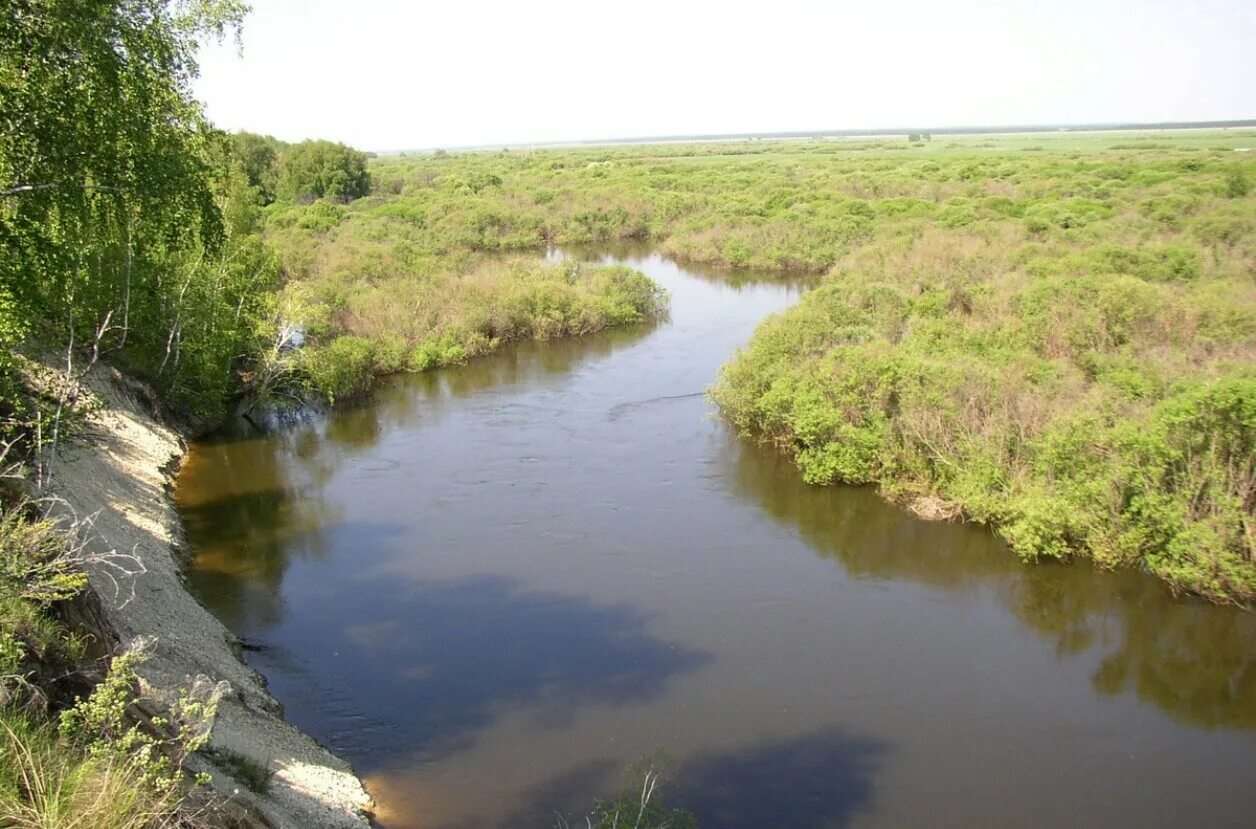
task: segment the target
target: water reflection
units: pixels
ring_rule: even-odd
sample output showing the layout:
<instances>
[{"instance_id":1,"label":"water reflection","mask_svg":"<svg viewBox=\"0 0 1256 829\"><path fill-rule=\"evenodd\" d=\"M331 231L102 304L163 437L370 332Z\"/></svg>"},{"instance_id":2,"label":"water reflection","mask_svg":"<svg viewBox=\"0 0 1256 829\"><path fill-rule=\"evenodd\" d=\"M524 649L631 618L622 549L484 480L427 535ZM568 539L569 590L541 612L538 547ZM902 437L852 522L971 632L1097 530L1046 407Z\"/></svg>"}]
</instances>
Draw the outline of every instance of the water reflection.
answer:
<instances>
[{"instance_id":1,"label":"water reflection","mask_svg":"<svg viewBox=\"0 0 1256 829\"><path fill-rule=\"evenodd\" d=\"M836 560L850 574L864 578L916 581L937 588L992 592L1031 629L1052 640L1061 659L1097 651L1102 659L1092 678L1097 691L1110 695L1133 692L1184 722L1209 727L1256 730L1256 615L1173 596L1157 581L1138 573L1100 573L1085 562L1023 566L989 531L973 525L933 524L912 519L906 512L887 507L872 488L827 488L807 486L786 459L765 448L739 443L735 449L734 493L760 506L772 519L797 529L818 555Z\"/></svg>"},{"instance_id":2,"label":"water reflection","mask_svg":"<svg viewBox=\"0 0 1256 829\"><path fill-rule=\"evenodd\" d=\"M600 790L607 779L622 772L618 761L609 757L583 762L573 768L567 769L528 789L519 796L517 807L511 810L498 824L504 827L558 827L560 817L569 827L585 827L584 818L589 808L589 793ZM484 829L484 825L479 818L447 824L443 829Z\"/></svg>"},{"instance_id":3,"label":"water reflection","mask_svg":"<svg viewBox=\"0 0 1256 829\"><path fill-rule=\"evenodd\" d=\"M465 398L487 389L498 389L534 384L546 377L569 375L578 368L596 364L644 339L656 328L657 323L646 322L581 338L513 344L489 358L473 360L465 365L399 378L387 384L373 397L371 408L385 410L391 415L399 411L410 413L436 400ZM403 425L405 421L391 420L391 425Z\"/></svg>"},{"instance_id":4,"label":"water reflection","mask_svg":"<svg viewBox=\"0 0 1256 829\"><path fill-rule=\"evenodd\" d=\"M678 802L693 813L702 829L725 829L729 827L814 827L818 829L838 829L849 825L857 816L872 809L876 773L887 747L880 740L828 730L793 740L772 742L726 755L700 758L684 765L678 777Z\"/></svg>"},{"instance_id":5,"label":"water reflection","mask_svg":"<svg viewBox=\"0 0 1256 829\"><path fill-rule=\"evenodd\" d=\"M784 276L794 287L809 288L819 284L821 276L805 272L794 272L783 274L747 268L723 267L701 262L685 260L674 260L674 264L684 270L685 275L737 291L780 281ZM548 256L552 260L572 259L578 261L593 263L622 262L637 268L659 258L652 243L641 241L624 241L624 242L596 245L572 245L550 250Z\"/></svg>"},{"instance_id":6,"label":"water reflection","mask_svg":"<svg viewBox=\"0 0 1256 829\"><path fill-rule=\"evenodd\" d=\"M175 495L193 552L193 565L188 574L190 588L233 632L252 631L278 624L284 616L280 586L293 560L326 558L330 549L325 526L342 516L343 506L326 501L321 488L333 473L336 465L314 429L304 428L243 440L222 439L204 444L186 458L179 480L194 483L177 487ZM288 451L275 451L277 443Z\"/></svg>"}]
</instances>

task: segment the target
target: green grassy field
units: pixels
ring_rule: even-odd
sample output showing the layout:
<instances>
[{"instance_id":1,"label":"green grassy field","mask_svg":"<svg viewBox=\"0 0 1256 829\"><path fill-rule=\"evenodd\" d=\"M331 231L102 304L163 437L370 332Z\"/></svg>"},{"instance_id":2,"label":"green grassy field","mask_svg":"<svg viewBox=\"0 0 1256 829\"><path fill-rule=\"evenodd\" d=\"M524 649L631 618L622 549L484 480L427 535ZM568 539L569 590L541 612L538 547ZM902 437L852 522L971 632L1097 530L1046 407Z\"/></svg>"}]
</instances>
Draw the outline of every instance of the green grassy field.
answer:
<instances>
[{"instance_id":1,"label":"green grassy field","mask_svg":"<svg viewBox=\"0 0 1256 829\"><path fill-rule=\"evenodd\" d=\"M528 324L502 325L496 306L522 303L518 317L560 319L540 335L588 330L571 286L548 311L507 285L539 279L537 264L502 264L502 252L534 253L549 245L645 239L677 259L826 275L798 307L767 321L725 370L713 393L731 423L790 452L809 481L871 483L921 513L989 522L1024 559L1089 557L1108 567L1145 567L1175 588L1234 603L1256 599L1252 526L1256 484L1256 153L1256 130L937 137L927 140L752 141L412 155L374 160L372 195L348 204L267 207L267 238L285 262L287 307L315 333L314 359L328 356L339 338L354 338L360 375L457 361L511 335L537 335ZM650 292L637 284L608 321L650 312Z\"/></svg>"}]
</instances>

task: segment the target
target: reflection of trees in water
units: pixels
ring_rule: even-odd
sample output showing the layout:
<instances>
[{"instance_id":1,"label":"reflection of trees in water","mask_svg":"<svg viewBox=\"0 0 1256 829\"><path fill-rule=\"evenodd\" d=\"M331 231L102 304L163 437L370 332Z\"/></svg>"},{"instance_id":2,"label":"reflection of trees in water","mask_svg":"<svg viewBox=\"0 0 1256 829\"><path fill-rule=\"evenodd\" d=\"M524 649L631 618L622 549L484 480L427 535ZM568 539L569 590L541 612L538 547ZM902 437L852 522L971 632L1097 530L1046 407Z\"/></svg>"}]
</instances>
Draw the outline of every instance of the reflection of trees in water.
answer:
<instances>
[{"instance_id":1,"label":"reflection of trees in water","mask_svg":"<svg viewBox=\"0 0 1256 829\"><path fill-rule=\"evenodd\" d=\"M327 503L320 493L339 463L338 455L320 433L321 426L305 424L294 428L241 439L225 439L198 445L189 453L180 474L175 494L183 519L194 564L187 577L193 593L231 630L241 636L278 622L283 614L280 586L289 564L295 557L322 558L330 549L323 529L340 518L339 511Z\"/></svg>"},{"instance_id":2,"label":"reflection of trees in water","mask_svg":"<svg viewBox=\"0 0 1256 829\"><path fill-rule=\"evenodd\" d=\"M1094 680L1101 691L1112 694L1129 690L1192 723L1210 727L1256 729L1256 621L1250 613L1195 604L1180 604L1166 614L1160 601L1140 612L1123 613L1122 646L1106 656Z\"/></svg>"},{"instance_id":3,"label":"reflection of trees in water","mask_svg":"<svg viewBox=\"0 0 1256 829\"><path fill-rule=\"evenodd\" d=\"M276 622L282 613L279 589L292 556L326 556L326 528L343 519L339 510L326 502L321 490L348 458L359 458L392 431L417 427L420 420L463 405L460 401L487 389L515 386L533 387L611 356L645 338L657 324L645 323L578 338L508 344L496 353L460 366L385 380L370 399L260 435L241 420L233 433L195 447L181 474L177 496L187 526L188 538L197 562L190 580L197 595L235 631L243 632ZM781 277L759 273L731 274L727 271L689 265L685 269L694 275L726 284L779 283ZM647 247L622 246L587 250L571 256L600 262L604 257L637 258L650 254Z\"/></svg>"},{"instance_id":4,"label":"reflection of trees in water","mask_svg":"<svg viewBox=\"0 0 1256 829\"><path fill-rule=\"evenodd\" d=\"M497 353L471 360L464 365L399 376L385 382L377 389L367 406L334 414L330 419L339 422L340 429L349 429L354 421L345 419L342 415L357 414L362 418L373 417L380 428L374 431L375 440L388 431L415 428L424 417L431 417L451 409L461 409L463 399L486 390L511 386L535 387L547 379L569 375L586 364L605 359L645 338L655 327L655 323L644 323L623 328L613 329L582 337L539 342L529 341L504 345Z\"/></svg>"},{"instance_id":5,"label":"reflection of trees in water","mask_svg":"<svg viewBox=\"0 0 1256 829\"><path fill-rule=\"evenodd\" d=\"M323 558L333 546L328 536L344 519L343 507L327 502L323 489L345 462L361 458L391 431L410 428L479 391L509 385L535 385L547 377L566 375L588 362L603 359L643 339L654 327L649 323L574 339L506 345L500 352L456 367L394 378L365 401L261 434L241 419L221 435L194 447L183 466L176 493L195 563L189 578L194 594L239 636L276 623L282 618L281 584L292 558Z\"/></svg>"},{"instance_id":6,"label":"reflection of trees in water","mask_svg":"<svg viewBox=\"0 0 1256 829\"><path fill-rule=\"evenodd\" d=\"M779 522L796 528L818 555L838 560L850 575L911 580L944 590L969 588L993 591L1025 625L1054 641L1061 656L1100 651L1103 660L1092 681L1100 693L1113 695L1131 691L1183 722L1208 727L1256 730L1256 614L1188 599L1174 599L1159 583L1138 573L1103 573L1087 563L1023 565L989 532L976 526L926 523L882 502L871 488L808 487L788 460L768 448L735 442L734 493L754 503Z\"/></svg>"}]
</instances>

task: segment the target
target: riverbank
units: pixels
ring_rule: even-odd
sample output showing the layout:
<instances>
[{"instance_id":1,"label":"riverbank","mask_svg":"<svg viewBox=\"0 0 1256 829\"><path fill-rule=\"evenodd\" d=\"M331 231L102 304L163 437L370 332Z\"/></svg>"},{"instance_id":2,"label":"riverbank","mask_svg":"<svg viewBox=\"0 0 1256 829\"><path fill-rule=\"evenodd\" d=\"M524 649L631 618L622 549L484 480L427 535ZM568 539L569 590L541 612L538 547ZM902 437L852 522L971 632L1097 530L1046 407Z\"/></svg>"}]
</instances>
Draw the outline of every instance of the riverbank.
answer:
<instances>
[{"instance_id":1,"label":"riverbank","mask_svg":"<svg viewBox=\"0 0 1256 829\"><path fill-rule=\"evenodd\" d=\"M143 697L157 708L168 706L194 679L229 684L218 705L209 753L195 755L187 767L211 776L210 789L224 797L223 823L276 827L366 827L370 798L348 764L284 721L282 706L267 692L265 679L242 663L236 638L186 591L184 584L182 527L167 488L183 453L185 444L177 430L161 420L143 387L100 364L85 377L85 388L103 404L87 418L85 439L60 447L50 489L61 502L57 508L92 522L91 547L134 554L143 567L139 576L123 579L104 564L89 565L89 587L99 614L92 626L113 647L148 639L147 658L138 668ZM213 751L267 770L269 781L262 792L254 792L211 759Z\"/></svg>"},{"instance_id":2,"label":"riverbank","mask_svg":"<svg viewBox=\"0 0 1256 829\"><path fill-rule=\"evenodd\" d=\"M1229 826L1256 807L1248 780L1253 762L1255 614L1173 597L1157 580L1132 572L1107 573L1089 565L1024 567L990 531L972 524L923 522L883 502L871 488L809 486L786 456L732 434L700 393L765 317L784 312L809 295L796 280L695 269L643 248L581 252L581 256L642 271L672 296L670 315L661 322L577 338L519 342L461 366L393 378L365 400L275 431L226 433L191 446L175 490L196 562L188 574L190 588L221 621L259 650L246 654L294 722L352 763L367 781L387 827L499 827L583 825L590 800L620 792L623 769L663 750L673 763L674 803L693 812L701 825L1015 825L1027 813L1078 826L1177 826L1194 820ZM990 768L1000 768L1000 787L988 787Z\"/></svg>"}]
</instances>

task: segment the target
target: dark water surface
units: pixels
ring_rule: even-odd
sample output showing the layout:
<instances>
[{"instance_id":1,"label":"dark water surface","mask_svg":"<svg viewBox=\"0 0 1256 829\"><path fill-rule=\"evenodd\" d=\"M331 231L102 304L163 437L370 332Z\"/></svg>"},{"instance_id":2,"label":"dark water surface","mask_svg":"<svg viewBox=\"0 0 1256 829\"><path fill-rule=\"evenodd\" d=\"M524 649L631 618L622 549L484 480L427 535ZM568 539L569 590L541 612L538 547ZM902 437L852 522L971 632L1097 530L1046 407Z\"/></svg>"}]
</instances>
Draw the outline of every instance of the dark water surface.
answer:
<instances>
[{"instance_id":1,"label":"dark water surface","mask_svg":"<svg viewBox=\"0 0 1256 829\"><path fill-rule=\"evenodd\" d=\"M618 255L662 283L673 295L670 321L574 341L522 345L459 368L405 378L381 390L367 405L270 434L223 436L192 449L176 492L196 556L193 590L233 631L265 649L247 654L297 724L355 764L379 801L384 825L400 827L547 827L616 789L625 765L662 749L675 761L674 800L712 827L1119 826L1251 826L1256 818L1256 615L1171 598L1149 577L1098 573L1085 566L1022 566L982 528L918 522L864 489L808 487L786 461L727 432L700 394L761 318L798 300L799 282L697 271L647 253Z\"/></svg>"}]
</instances>

